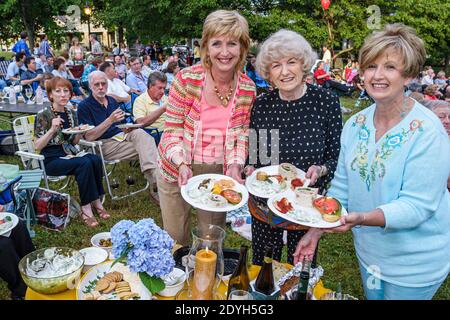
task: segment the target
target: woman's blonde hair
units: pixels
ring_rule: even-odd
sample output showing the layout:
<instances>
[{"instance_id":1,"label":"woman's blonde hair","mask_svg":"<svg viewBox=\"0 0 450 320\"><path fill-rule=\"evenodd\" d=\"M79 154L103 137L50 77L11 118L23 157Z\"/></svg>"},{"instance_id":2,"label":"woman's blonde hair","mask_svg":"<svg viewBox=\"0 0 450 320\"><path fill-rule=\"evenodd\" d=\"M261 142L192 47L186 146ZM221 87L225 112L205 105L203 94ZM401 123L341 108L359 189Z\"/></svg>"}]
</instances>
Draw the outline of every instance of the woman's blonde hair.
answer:
<instances>
[{"instance_id":1,"label":"woman's blonde hair","mask_svg":"<svg viewBox=\"0 0 450 320\"><path fill-rule=\"evenodd\" d=\"M317 58L317 55L305 38L296 32L285 29L281 29L265 40L261 46L256 61L256 68L261 77L267 80L269 80L271 64L284 58L289 57L294 57L302 62L305 74L309 72Z\"/></svg>"},{"instance_id":2,"label":"woman's blonde hair","mask_svg":"<svg viewBox=\"0 0 450 320\"><path fill-rule=\"evenodd\" d=\"M208 47L209 40L213 37L218 36L227 36L238 39L240 43L240 52L239 61L236 67L236 70L242 70L246 61L246 56L249 48L250 42L249 29L247 20L240 14L236 11L221 10L217 10L208 15L204 22L201 43L201 51L200 49L201 62L204 68L209 70L212 67L211 60L209 56Z\"/></svg>"},{"instance_id":3,"label":"woman's blonde hair","mask_svg":"<svg viewBox=\"0 0 450 320\"><path fill-rule=\"evenodd\" d=\"M421 71L426 59L426 52L423 40L418 37L415 30L412 28L403 24L397 23L395 24L389 24L385 26L384 30L374 33L367 38L360 50L359 55L359 60L360 68L363 72L367 69L368 65L372 63L387 51L392 49L400 55L403 63L403 76L407 78L411 77L412 78L416 77Z\"/></svg>"}]
</instances>

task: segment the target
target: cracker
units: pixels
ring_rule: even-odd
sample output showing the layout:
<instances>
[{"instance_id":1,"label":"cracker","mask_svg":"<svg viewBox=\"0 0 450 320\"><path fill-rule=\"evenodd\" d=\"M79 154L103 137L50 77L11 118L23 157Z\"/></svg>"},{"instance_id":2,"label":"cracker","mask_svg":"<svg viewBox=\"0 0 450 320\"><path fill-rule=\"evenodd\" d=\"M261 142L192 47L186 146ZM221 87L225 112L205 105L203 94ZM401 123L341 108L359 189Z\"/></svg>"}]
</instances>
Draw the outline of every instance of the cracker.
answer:
<instances>
[{"instance_id":1,"label":"cracker","mask_svg":"<svg viewBox=\"0 0 450 320\"><path fill-rule=\"evenodd\" d=\"M94 297L95 296L91 293L86 293L84 296L84 300L95 300Z\"/></svg>"},{"instance_id":2,"label":"cracker","mask_svg":"<svg viewBox=\"0 0 450 320\"><path fill-rule=\"evenodd\" d=\"M118 282L122 281L123 277L123 274L119 272L114 272L115 276L115 282Z\"/></svg>"},{"instance_id":3,"label":"cracker","mask_svg":"<svg viewBox=\"0 0 450 320\"><path fill-rule=\"evenodd\" d=\"M108 288L104 290L103 291L104 294L108 294L112 292L116 287L116 283L114 282L112 282L110 283Z\"/></svg>"},{"instance_id":4,"label":"cracker","mask_svg":"<svg viewBox=\"0 0 450 320\"><path fill-rule=\"evenodd\" d=\"M97 283L95 287L95 290L100 292L108 288L109 286L109 282L107 280L101 279L97 282Z\"/></svg>"},{"instance_id":5,"label":"cracker","mask_svg":"<svg viewBox=\"0 0 450 320\"><path fill-rule=\"evenodd\" d=\"M102 278L108 281L109 282L115 282L115 275L111 273L109 273L107 274Z\"/></svg>"},{"instance_id":6,"label":"cracker","mask_svg":"<svg viewBox=\"0 0 450 320\"><path fill-rule=\"evenodd\" d=\"M122 301L123 299L123 298L130 295L132 293L129 291L125 292L122 292L117 295Z\"/></svg>"},{"instance_id":7,"label":"cracker","mask_svg":"<svg viewBox=\"0 0 450 320\"><path fill-rule=\"evenodd\" d=\"M121 297L121 300L128 300L132 298L139 297L140 297L139 294L135 293L129 293L131 294Z\"/></svg>"}]
</instances>

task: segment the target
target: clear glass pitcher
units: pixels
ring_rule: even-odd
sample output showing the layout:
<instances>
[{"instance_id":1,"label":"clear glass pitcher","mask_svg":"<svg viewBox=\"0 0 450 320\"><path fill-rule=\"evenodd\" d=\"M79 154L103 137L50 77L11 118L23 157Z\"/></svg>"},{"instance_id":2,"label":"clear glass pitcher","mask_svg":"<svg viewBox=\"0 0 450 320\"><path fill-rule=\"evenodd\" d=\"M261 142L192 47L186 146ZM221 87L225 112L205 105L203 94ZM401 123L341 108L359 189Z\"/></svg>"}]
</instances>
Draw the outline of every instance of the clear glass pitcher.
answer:
<instances>
[{"instance_id":1,"label":"clear glass pitcher","mask_svg":"<svg viewBox=\"0 0 450 320\"><path fill-rule=\"evenodd\" d=\"M188 262L185 267L188 286L187 298L195 300L216 300L218 295L217 290L221 282L224 271L223 242L226 234L225 230L215 225L207 225L203 227L197 227L192 230L193 242L188 255Z\"/></svg>"}]
</instances>

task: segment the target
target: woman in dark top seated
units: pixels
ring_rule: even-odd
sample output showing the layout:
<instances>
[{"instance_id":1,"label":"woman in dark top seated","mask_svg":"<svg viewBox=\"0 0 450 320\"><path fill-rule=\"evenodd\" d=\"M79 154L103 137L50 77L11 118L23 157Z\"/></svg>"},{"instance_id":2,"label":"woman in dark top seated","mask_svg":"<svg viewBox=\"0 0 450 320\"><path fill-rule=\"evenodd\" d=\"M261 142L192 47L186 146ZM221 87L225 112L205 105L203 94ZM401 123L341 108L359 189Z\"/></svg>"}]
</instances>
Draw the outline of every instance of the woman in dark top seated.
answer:
<instances>
[{"instance_id":1,"label":"woman in dark top seated","mask_svg":"<svg viewBox=\"0 0 450 320\"><path fill-rule=\"evenodd\" d=\"M98 221L94 218L91 205L95 208L101 218L107 219L111 216L103 208L100 198L104 193L102 182L103 175L102 162L98 156L90 154L80 156L79 152L75 146L81 138L80 134L74 134L68 135L62 133L62 129L79 126L75 111L67 107L69 100L72 95L72 86L69 81L60 77L56 77L46 82L46 89L48 97L51 102L51 106L43 109L36 117L34 134L36 139L35 144L36 150L40 151L45 157L44 163L47 174L53 176L74 175L78 185L81 200L82 210L82 220L90 227L94 227L98 225Z\"/></svg>"},{"instance_id":2,"label":"woman in dark top seated","mask_svg":"<svg viewBox=\"0 0 450 320\"><path fill-rule=\"evenodd\" d=\"M22 258L35 250L34 246L24 223L20 219L17 225L11 230L9 235L0 235L0 279L4 280L11 292L11 300L23 300L25 297L27 286L24 282L19 272L18 265ZM0 205L0 211L4 211L4 207Z\"/></svg>"},{"instance_id":3,"label":"woman in dark top seated","mask_svg":"<svg viewBox=\"0 0 450 320\"><path fill-rule=\"evenodd\" d=\"M311 179L311 186L320 188L322 193L332 178L336 167L340 148L340 136L342 128L342 120L338 98L327 90L305 83L303 79L317 57L308 42L299 34L288 30L280 30L268 38L261 47L256 63L258 73L276 89L257 98L252 110L250 125L251 135L257 139L250 139L249 158L245 172L248 176L256 168L284 163L289 163L306 172L306 177ZM267 200L250 195L249 207L252 218L252 235L253 263L261 266L264 256L264 247L270 243L273 247L273 258L280 261L283 245L283 233L287 229L288 253L288 262L292 264L297 241L302 237L307 227L291 223L274 215L267 206Z\"/></svg>"}]
</instances>

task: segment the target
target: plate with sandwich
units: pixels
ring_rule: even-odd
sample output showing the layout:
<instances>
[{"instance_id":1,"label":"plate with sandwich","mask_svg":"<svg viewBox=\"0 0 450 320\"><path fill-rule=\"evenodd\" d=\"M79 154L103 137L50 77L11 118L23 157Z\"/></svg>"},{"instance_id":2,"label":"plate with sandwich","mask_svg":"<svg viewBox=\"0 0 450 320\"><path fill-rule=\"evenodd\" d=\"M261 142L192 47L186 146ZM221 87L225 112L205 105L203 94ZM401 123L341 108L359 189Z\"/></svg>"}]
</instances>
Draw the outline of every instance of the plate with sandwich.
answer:
<instances>
[{"instance_id":1,"label":"plate with sandwich","mask_svg":"<svg viewBox=\"0 0 450 320\"><path fill-rule=\"evenodd\" d=\"M81 134L93 129L95 126L90 125L86 124L82 124L80 125L75 127L64 129L63 128L62 133L67 134Z\"/></svg>"},{"instance_id":2,"label":"plate with sandwich","mask_svg":"<svg viewBox=\"0 0 450 320\"><path fill-rule=\"evenodd\" d=\"M316 194L318 189L305 187L298 187L293 190L289 190L286 192L269 198L268 205L271 211L278 216L284 219L294 223L310 227L319 228L333 228L341 225L340 219L342 215L347 215L347 211L337 199Z\"/></svg>"},{"instance_id":3,"label":"plate with sandwich","mask_svg":"<svg viewBox=\"0 0 450 320\"><path fill-rule=\"evenodd\" d=\"M194 207L203 210L215 212L225 212L238 209L248 202L249 195L246 187L235 180L227 176L218 174L204 174L202 175L194 176L188 180L187 184L181 187L181 194L184 200Z\"/></svg>"},{"instance_id":4,"label":"plate with sandwich","mask_svg":"<svg viewBox=\"0 0 450 320\"><path fill-rule=\"evenodd\" d=\"M294 165L287 163L281 163L283 164L258 168L247 178L245 183L249 193L258 197L267 199L277 194L283 193L288 190L291 185L294 185L300 187L307 187L311 180L306 178L306 173L300 169L296 168Z\"/></svg>"}]
</instances>

